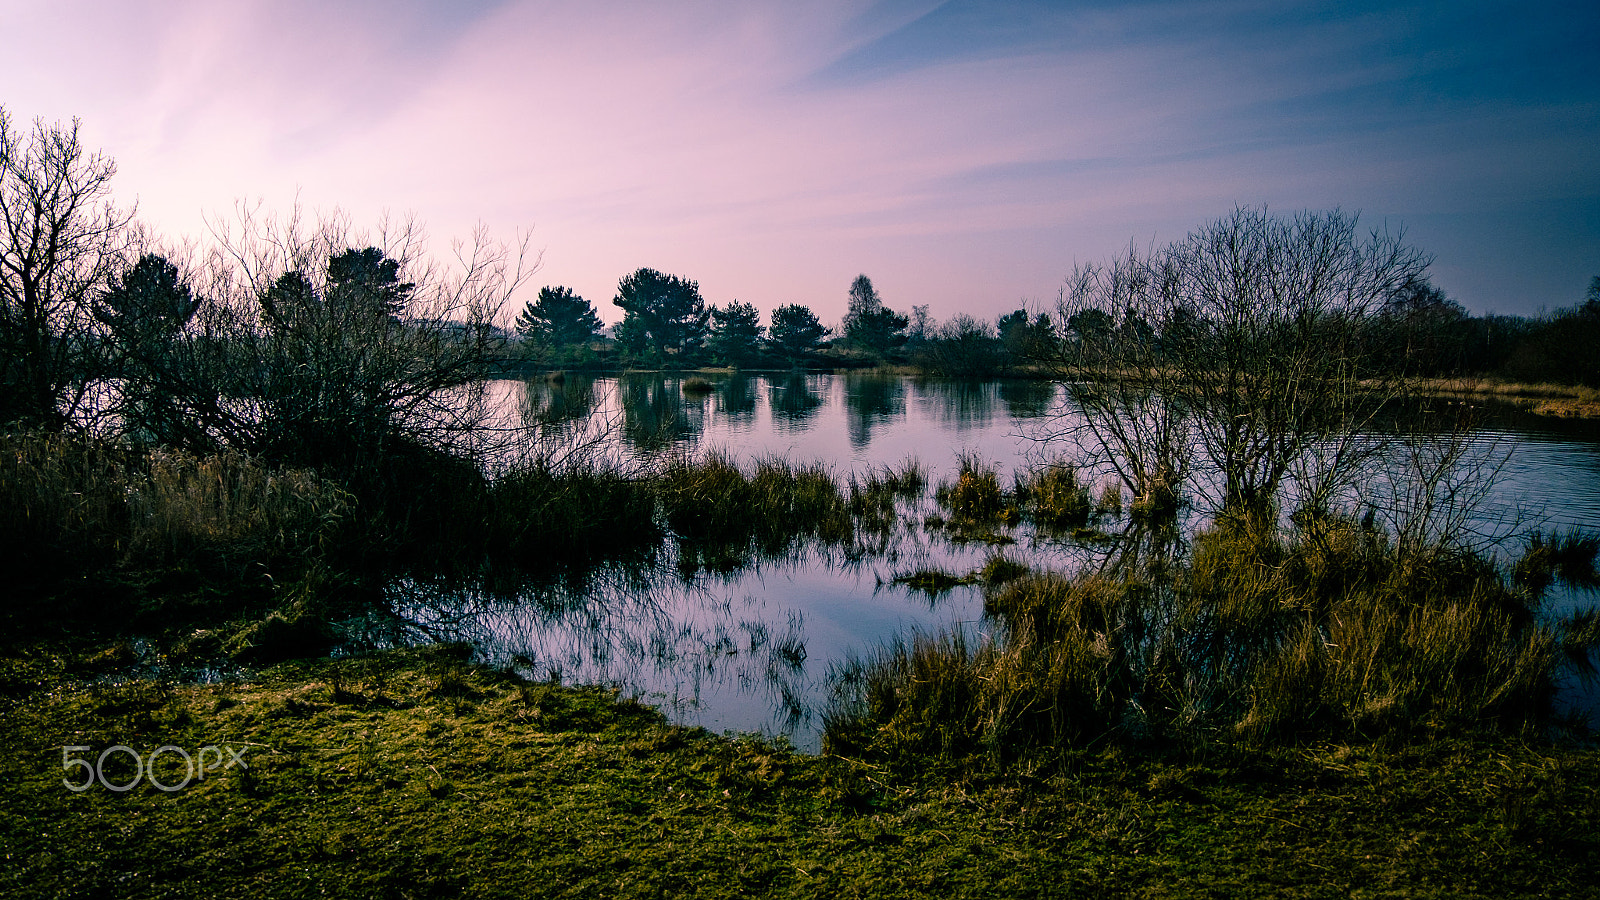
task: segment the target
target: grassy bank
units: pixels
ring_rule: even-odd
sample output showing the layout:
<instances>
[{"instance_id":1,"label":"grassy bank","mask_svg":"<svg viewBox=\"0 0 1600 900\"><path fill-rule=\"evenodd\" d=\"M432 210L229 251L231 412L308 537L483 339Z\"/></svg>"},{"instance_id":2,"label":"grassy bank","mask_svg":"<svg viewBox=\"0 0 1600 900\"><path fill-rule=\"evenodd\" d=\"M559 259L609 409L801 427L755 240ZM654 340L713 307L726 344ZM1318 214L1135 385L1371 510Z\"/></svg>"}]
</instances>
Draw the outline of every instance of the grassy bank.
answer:
<instances>
[{"instance_id":1,"label":"grassy bank","mask_svg":"<svg viewBox=\"0 0 1600 900\"><path fill-rule=\"evenodd\" d=\"M368 896L778 896L1511 897L1600 895L1592 879L1600 859L1600 757L1595 751L1460 739L1409 748L1369 744L1314 745L1266 752L1146 753L1130 748L1080 752L1054 773L991 775L949 767L896 775L848 758L798 756L758 741L726 739L666 725L657 714L602 691L537 684L466 664L448 648L365 659L286 664L244 681L210 685L93 681L93 667L35 647L6 658L0 752L0 893L13 896ZM244 761L169 793L142 783L125 792L67 789L83 772L63 767L62 746L89 746L88 759L119 743L145 755L160 746L233 748ZM107 763L112 784L132 778L131 760L119 753ZM164 784L182 781L182 762L169 755L160 765Z\"/></svg>"},{"instance_id":2,"label":"grassy bank","mask_svg":"<svg viewBox=\"0 0 1600 900\"><path fill-rule=\"evenodd\" d=\"M1600 390L1584 386L1543 383L1527 383L1485 378L1436 378L1415 380L1411 388L1420 395L1502 403L1508 404L1537 415L1565 418L1600 419Z\"/></svg>"}]
</instances>

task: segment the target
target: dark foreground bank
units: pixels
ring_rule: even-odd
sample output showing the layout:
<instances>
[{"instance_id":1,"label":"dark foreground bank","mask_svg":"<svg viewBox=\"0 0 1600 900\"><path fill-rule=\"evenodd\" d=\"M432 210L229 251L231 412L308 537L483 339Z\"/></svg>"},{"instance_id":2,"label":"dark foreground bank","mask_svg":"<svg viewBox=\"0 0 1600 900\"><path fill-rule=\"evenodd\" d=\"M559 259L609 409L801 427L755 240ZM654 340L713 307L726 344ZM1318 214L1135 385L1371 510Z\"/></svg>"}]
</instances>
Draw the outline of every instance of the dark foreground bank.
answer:
<instances>
[{"instance_id":1,"label":"dark foreground bank","mask_svg":"<svg viewBox=\"0 0 1600 900\"><path fill-rule=\"evenodd\" d=\"M657 713L603 691L538 684L466 663L452 647L337 661L288 663L240 681L206 685L101 678L105 664L38 647L10 651L0 672L0 893L8 896L193 897L865 896L1600 897L1600 751L1459 737L1407 746L1354 743L1252 752L1222 749L1146 752L1127 746L1068 755L1048 771L990 773L968 767L899 772L843 757L805 757L760 741L719 737L668 725Z\"/></svg>"}]
</instances>

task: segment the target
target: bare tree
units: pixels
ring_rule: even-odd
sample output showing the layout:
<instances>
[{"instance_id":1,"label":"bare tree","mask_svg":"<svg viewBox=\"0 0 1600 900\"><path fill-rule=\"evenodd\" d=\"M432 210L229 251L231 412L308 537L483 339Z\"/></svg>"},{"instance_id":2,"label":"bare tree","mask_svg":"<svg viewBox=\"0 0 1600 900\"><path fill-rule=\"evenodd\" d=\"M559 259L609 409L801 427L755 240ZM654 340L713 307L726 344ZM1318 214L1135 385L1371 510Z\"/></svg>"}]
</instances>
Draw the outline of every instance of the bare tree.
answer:
<instances>
[{"instance_id":1,"label":"bare tree","mask_svg":"<svg viewBox=\"0 0 1600 900\"><path fill-rule=\"evenodd\" d=\"M217 246L207 266L201 309L188 333L193 362L183 383L173 386L191 419L201 424L201 441L258 453L278 461L317 466L358 467L408 447L468 453L481 446L486 414L483 381L504 349L497 324L512 295L538 268L525 238L513 245L494 242L481 228L471 241L454 245L454 266L439 264L424 254L425 235L415 221L383 222L374 234L358 233L340 212L309 223L298 208L281 220L261 216L256 208L241 205L233 222L212 224Z\"/></svg>"},{"instance_id":2,"label":"bare tree","mask_svg":"<svg viewBox=\"0 0 1600 900\"><path fill-rule=\"evenodd\" d=\"M1057 320L1067 327L1060 340L1039 343L1038 350L1066 388L1074 407L1057 420L1057 429L1074 438L1087 463L1103 465L1122 483L1133 496L1132 509L1137 518L1167 519L1177 511L1181 489L1192 462L1190 407L1165 360L1157 329L1170 315L1168 273L1160 258L1131 249L1108 265L1079 265L1058 298Z\"/></svg>"},{"instance_id":3,"label":"bare tree","mask_svg":"<svg viewBox=\"0 0 1600 900\"><path fill-rule=\"evenodd\" d=\"M1430 258L1403 242L1403 235L1380 230L1361 237L1356 219L1337 210L1278 218L1262 210L1242 209L1195 232L1169 250L1173 312L1183 311L1184 327L1171 330L1167 358L1186 394L1203 414L1194 419L1202 451L1220 475L1221 506L1244 509L1272 502L1295 463L1316 446L1331 441L1354 441L1375 410L1373 388L1389 380L1396 368L1371 357L1362 340L1367 324L1381 313L1391 296L1424 274ZM1389 399L1381 388L1375 399Z\"/></svg>"},{"instance_id":4,"label":"bare tree","mask_svg":"<svg viewBox=\"0 0 1600 900\"><path fill-rule=\"evenodd\" d=\"M1063 293L1058 316L1070 329L1056 363L1089 433L1135 495L1182 479L1191 453L1208 471L1190 484L1214 511L1264 511L1278 500L1285 483L1296 482L1313 496L1330 496L1362 470L1362 461L1379 449L1363 435L1401 368L1374 357L1361 337L1394 293L1421 277L1430 260L1395 234L1379 230L1360 236L1356 217L1334 211L1277 217L1263 210L1241 208L1164 249L1143 254L1133 251L1109 267L1081 266Z\"/></svg>"},{"instance_id":5,"label":"bare tree","mask_svg":"<svg viewBox=\"0 0 1600 900\"><path fill-rule=\"evenodd\" d=\"M100 154L86 152L79 140L77 119L67 128L38 121L26 136L14 128L9 114L0 106L0 421L54 429L67 426L84 400L94 373L89 357L94 347L93 296L119 266L130 241L133 211L117 209L109 200L109 183L116 170L114 162Z\"/></svg>"}]
</instances>

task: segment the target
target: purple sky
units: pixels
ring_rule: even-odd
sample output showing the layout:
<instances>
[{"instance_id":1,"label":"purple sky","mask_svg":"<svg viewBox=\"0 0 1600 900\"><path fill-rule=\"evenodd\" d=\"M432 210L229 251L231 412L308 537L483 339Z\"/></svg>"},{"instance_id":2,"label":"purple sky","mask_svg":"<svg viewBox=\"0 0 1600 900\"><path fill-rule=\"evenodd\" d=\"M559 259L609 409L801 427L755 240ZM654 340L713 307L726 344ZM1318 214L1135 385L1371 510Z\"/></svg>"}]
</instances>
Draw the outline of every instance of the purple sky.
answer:
<instances>
[{"instance_id":1,"label":"purple sky","mask_svg":"<svg viewBox=\"0 0 1600 900\"><path fill-rule=\"evenodd\" d=\"M382 210L414 213L427 224L437 254L481 222L503 238L530 228L544 264L530 285L567 284L614 322L617 279L642 265L698 280L707 302L802 303L837 322L854 275L868 273L891 308L928 304L938 320L963 311L989 318L1023 304L1049 303L1074 263L1101 259L1130 243L1166 243L1239 205L1360 211L1364 225L1405 228L1410 241L1434 255L1433 281L1471 310L1525 313L1577 303L1600 266L1600 11L1596 3L1070 3L802 2L652 3L390 0L166 0L0 0L0 101L17 121L82 119L84 140L117 160L116 195L168 239L207 237L204 217L226 217L237 200L260 200L268 210L345 208L358 223L375 223Z\"/></svg>"}]
</instances>

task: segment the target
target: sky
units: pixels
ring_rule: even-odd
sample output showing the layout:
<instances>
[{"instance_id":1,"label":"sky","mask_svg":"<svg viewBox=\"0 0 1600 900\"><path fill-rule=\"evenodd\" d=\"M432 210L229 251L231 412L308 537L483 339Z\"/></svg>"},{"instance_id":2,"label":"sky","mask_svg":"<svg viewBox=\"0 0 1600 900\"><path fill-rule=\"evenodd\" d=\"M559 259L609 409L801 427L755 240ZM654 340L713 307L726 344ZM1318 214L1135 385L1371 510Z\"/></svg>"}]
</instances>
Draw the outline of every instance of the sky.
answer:
<instances>
[{"instance_id":1,"label":"sky","mask_svg":"<svg viewBox=\"0 0 1600 900\"><path fill-rule=\"evenodd\" d=\"M707 303L803 304L837 323L855 275L868 274L888 307L927 305L935 319L1048 307L1074 265L1176 240L1240 206L1358 212L1363 226L1396 230L1433 257L1433 283L1473 312L1529 314L1579 303L1600 261L1600 3L1558 2L1050 2L733 0L729 2L546 2L522 0L0 0L0 102L16 124L81 120L81 139L117 161L114 196L168 241L203 241L244 202L269 213L345 211L358 226L409 213L425 223L436 256L480 226L506 241L528 232L542 260L525 296L546 285L568 285L614 323L617 280L642 266L696 280Z\"/></svg>"}]
</instances>

